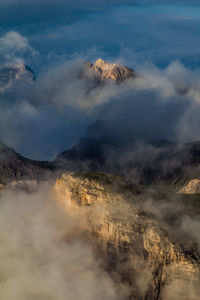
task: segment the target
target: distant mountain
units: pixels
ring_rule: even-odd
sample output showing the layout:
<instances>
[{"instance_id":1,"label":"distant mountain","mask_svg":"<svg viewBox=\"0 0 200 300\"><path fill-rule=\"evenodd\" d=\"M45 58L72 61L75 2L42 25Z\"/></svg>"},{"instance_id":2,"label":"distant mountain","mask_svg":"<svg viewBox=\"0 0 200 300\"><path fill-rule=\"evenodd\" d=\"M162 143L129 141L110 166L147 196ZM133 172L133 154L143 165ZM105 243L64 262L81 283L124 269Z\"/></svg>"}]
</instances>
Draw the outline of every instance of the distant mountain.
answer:
<instances>
[{"instance_id":1,"label":"distant mountain","mask_svg":"<svg viewBox=\"0 0 200 300\"><path fill-rule=\"evenodd\" d=\"M33 179L40 181L46 179L50 176L56 177L65 172L97 172L113 174L124 178L133 183L138 183L144 185L150 185L160 183L172 185L179 189L185 185L191 180L196 179L200 179L200 143L174 144L164 140L156 139L140 139L136 140L131 143L122 145L118 144L113 141L103 140L96 137L89 137L81 140L79 144L71 149L65 151L58 155L56 159L52 162L42 161L35 161L24 157L0 142L0 184L10 182L14 180Z\"/></svg>"},{"instance_id":2,"label":"distant mountain","mask_svg":"<svg viewBox=\"0 0 200 300\"><path fill-rule=\"evenodd\" d=\"M160 182L167 184L173 184L178 190L191 180L196 179L200 179L200 142L180 144L176 144L163 140L155 138L149 139L136 139L131 142L126 142L122 143L113 136L113 140L102 136L97 136L93 133L80 141L78 145L59 154L54 161L50 162L35 161L24 157L0 142L0 183L16 180L25 179L35 179L39 180L46 178L50 175L56 176L65 172L98 172L114 174L125 178L134 183L139 183L143 185L154 184Z\"/></svg>"},{"instance_id":3,"label":"distant mountain","mask_svg":"<svg viewBox=\"0 0 200 300\"><path fill-rule=\"evenodd\" d=\"M116 63L110 63L103 60L99 58L93 65L91 62L86 62L85 65L86 70L83 76L88 78L93 79L98 83L104 82L107 80L113 80L117 82L121 82L126 80L130 78L134 78L138 76L137 75L135 71L125 66L122 66Z\"/></svg>"},{"instance_id":4,"label":"distant mountain","mask_svg":"<svg viewBox=\"0 0 200 300\"><path fill-rule=\"evenodd\" d=\"M10 87L11 87L17 83L28 84L32 84L36 79L36 77L32 69L29 67L25 65L21 64L17 65L7 65L3 67L0 68L0 90L1 92L5 90Z\"/></svg>"},{"instance_id":5,"label":"distant mountain","mask_svg":"<svg viewBox=\"0 0 200 300\"><path fill-rule=\"evenodd\" d=\"M71 171L104 172L122 176L132 181L139 182L146 185L162 181L166 183L170 183L177 186L178 189L191 179L200 178L200 143L173 144L165 140L157 139L137 139L128 143L120 144L120 142L100 137L90 136L81 140L79 144L71 149L63 152L59 155L57 157L53 163L59 168Z\"/></svg>"}]
</instances>

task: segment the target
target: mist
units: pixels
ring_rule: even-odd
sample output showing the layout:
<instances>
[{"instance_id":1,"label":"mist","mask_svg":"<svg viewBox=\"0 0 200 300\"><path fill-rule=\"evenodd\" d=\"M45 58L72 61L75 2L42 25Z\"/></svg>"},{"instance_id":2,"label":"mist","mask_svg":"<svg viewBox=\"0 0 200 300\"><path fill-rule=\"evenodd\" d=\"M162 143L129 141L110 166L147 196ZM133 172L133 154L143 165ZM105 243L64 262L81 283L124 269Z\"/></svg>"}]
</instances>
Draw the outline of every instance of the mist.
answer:
<instances>
[{"instance_id":1,"label":"mist","mask_svg":"<svg viewBox=\"0 0 200 300\"><path fill-rule=\"evenodd\" d=\"M60 203L58 198L55 202L49 185L44 184L39 186L34 185L30 182L26 191L21 188L10 187L1 194L0 203L0 235L1 249L0 253L1 265L0 294L2 298L9 300L17 299L15 300L35 299L39 300L50 299L54 300L71 299L104 299L108 300L117 299L121 300L125 299L126 289L122 284L115 282L109 274L102 267L101 259L95 255L92 247L84 237L85 233L84 222L84 218L71 208L65 209Z\"/></svg>"}]
</instances>

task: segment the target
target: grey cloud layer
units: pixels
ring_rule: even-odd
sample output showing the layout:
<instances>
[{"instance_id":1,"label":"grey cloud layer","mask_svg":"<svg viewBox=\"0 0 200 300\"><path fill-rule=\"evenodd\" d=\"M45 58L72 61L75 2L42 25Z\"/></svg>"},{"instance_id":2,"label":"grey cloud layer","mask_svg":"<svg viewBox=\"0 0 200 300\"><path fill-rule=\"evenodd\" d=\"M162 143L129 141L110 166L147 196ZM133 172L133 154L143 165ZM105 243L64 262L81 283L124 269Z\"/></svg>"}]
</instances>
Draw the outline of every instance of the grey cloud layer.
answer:
<instances>
[{"instance_id":1,"label":"grey cloud layer","mask_svg":"<svg viewBox=\"0 0 200 300\"><path fill-rule=\"evenodd\" d=\"M105 134L123 139L124 143L126 137L131 139L139 135L163 138L178 141L184 141L199 140L199 133L200 125L199 116L200 108L199 71L190 70L177 61L170 64L164 69L156 68L153 63L138 64L138 55L129 49L124 48L115 60L129 66L135 65L137 70L142 76L136 80L117 85L113 82L100 86L96 86L89 80L76 77L81 72L84 61L104 53L95 48L85 52L77 52L67 61L61 57L55 59L51 58L51 65L45 67L33 86L16 86L0 95L1 99L0 108L0 139L23 154L36 159L53 159L58 153L67 149L78 143L79 139L84 135L88 125L100 119L106 124ZM3 34L1 40L0 52L5 61L19 61L29 62L24 53L28 52L31 58L38 58L37 53L30 44L29 39L14 31Z\"/></svg>"},{"instance_id":2,"label":"grey cloud layer","mask_svg":"<svg viewBox=\"0 0 200 300\"><path fill-rule=\"evenodd\" d=\"M102 86L96 86L87 79L78 78L77 74L82 70L83 60L72 60L64 63L60 66L54 67L39 77L36 83L29 87L15 87L1 95L1 108L0 131L2 140L25 155L34 158L51 159L60 152L76 144L87 129L88 125L100 119L105 124L102 134L111 139L116 138L125 143L137 136L155 137L177 141L199 140L200 123L199 118L200 109L199 72L186 69L182 64L176 62L171 64L164 71L151 65L138 66L138 70L142 76L135 80L131 80L120 85L110 82Z\"/></svg>"}]
</instances>

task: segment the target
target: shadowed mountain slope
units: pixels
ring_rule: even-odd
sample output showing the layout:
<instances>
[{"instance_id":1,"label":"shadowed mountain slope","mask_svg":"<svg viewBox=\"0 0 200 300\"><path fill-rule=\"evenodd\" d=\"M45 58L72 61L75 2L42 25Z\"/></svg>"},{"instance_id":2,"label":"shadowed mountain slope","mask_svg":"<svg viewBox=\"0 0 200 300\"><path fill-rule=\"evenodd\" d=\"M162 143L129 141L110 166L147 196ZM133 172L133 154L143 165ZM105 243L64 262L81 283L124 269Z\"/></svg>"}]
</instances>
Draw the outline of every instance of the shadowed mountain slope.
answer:
<instances>
[{"instance_id":1,"label":"shadowed mountain slope","mask_svg":"<svg viewBox=\"0 0 200 300\"><path fill-rule=\"evenodd\" d=\"M54 170L54 166L51 163L43 161L36 161L29 159L26 158L17 153L12 149L5 145L4 143L0 142L0 183L6 183L14 180L31 179L41 180Z\"/></svg>"}]
</instances>

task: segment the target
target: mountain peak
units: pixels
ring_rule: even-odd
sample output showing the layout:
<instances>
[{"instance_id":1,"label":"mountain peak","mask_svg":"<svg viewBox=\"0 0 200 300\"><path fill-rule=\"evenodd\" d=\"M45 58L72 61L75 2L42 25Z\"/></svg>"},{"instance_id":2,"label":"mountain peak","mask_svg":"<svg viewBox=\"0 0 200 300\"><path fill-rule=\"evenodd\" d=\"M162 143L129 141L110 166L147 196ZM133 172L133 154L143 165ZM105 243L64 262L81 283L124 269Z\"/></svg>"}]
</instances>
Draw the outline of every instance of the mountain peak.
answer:
<instances>
[{"instance_id":1,"label":"mountain peak","mask_svg":"<svg viewBox=\"0 0 200 300\"><path fill-rule=\"evenodd\" d=\"M101 82L109 79L120 82L124 81L130 78L134 78L137 76L135 71L125 66L120 65L116 63L110 63L100 58L98 58L94 64L90 63L91 62L86 63L87 68L89 68L89 70L93 72L95 78L96 80Z\"/></svg>"},{"instance_id":2,"label":"mountain peak","mask_svg":"<svg viewBox=\"0 0 200 300\"><path fill-rule=\"evenodd\" d=\"M0 91L3 91L19 82L23 83L24 84L32 84L36 79L35 75L32 69L29 67L23 64L19 64L15 65L6 65L0 68Z\"/></svg>"}]
</instances>

